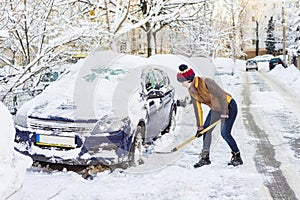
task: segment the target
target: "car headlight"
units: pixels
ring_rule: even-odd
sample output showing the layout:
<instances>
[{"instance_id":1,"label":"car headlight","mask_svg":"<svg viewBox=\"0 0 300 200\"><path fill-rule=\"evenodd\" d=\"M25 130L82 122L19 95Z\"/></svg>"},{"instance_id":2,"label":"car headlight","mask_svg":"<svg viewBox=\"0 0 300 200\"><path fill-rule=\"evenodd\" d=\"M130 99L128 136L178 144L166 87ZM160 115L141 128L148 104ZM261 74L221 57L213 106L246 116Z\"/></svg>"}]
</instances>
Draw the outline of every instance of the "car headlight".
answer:
<instances>
[{"instance_id":1,"label":"car headlight","mask_svg":"<svg viewBox=\"0 0 300 200\"><path fill-rule=\"evenodd\" d=\"M107 133L116 132L122 130L126 127L128 127L129 123L130 123L128 118L120 119L118 119L110 118L106 116L102 118L96 123L96 124L92 132L93 136L95 134Z\"/></svg>"}]
</instances>

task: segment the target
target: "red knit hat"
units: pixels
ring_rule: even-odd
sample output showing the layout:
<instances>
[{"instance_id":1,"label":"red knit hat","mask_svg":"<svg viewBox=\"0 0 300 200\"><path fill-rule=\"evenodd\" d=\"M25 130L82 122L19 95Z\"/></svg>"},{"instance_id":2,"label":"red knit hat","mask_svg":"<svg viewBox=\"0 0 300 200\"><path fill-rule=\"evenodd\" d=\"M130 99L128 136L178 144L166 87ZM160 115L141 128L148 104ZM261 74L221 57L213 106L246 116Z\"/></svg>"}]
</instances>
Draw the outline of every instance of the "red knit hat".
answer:
<instances>
[{"instance_id":1,"label":"red knit hat","mask_svg":"<svg viewBox=\"0 0 300 200\"><path fill-rule=\"evenodd\" d=\"M185 64L181 64L179 67L179 72L177 74L177 80L180 82L188 81L192 81L194 79L195 75L194 71L186 65Z\"/></svg>"}]
</instances>

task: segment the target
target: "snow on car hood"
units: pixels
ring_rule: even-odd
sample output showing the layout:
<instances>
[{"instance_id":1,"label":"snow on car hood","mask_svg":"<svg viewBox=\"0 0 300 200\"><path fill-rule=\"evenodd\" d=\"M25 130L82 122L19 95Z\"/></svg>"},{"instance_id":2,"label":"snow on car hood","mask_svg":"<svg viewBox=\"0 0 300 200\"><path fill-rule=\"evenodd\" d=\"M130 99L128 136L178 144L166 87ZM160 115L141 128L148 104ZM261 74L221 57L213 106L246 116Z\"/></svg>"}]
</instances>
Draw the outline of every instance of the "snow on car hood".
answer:
<instances>
[{"instance_id":1,"label":"snow on car hood","mask_svg":"<svg viewBox=\"0 0 300 200\"><path fill-rule=\"evenodd\" d=\"M49 86L39 95L22 106L18 112L19 115L25 115L34 118L73 121L84 121L97 120L105 116L114 116L118 118L126 117L126 112L119 112L120 108L127 107L128 99L124 99L124 94L128 94L141 85L139 65L146 65L145 58L135 56L127 55L119 54L112 52L99 52L91 54L87 59L80 61L69 69L65 73L60 79ZM130 74L130 80L125 80L131 82L136 88L131 88L132 91L120 91L116 90L117 87L128 74Z\"/></svg>"}]
</instances>

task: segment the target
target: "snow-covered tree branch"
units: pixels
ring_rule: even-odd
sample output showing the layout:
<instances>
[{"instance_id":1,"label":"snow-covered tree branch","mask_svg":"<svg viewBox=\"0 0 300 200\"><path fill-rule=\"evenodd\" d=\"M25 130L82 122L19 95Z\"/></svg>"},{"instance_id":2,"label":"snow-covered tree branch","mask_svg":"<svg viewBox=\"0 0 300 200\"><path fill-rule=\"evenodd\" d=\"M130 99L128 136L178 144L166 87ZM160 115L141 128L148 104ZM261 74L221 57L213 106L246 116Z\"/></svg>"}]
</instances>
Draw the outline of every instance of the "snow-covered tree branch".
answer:
<instances>
[{"instance_id":1,"label":"snow-covered tree branch","mask_svg":"<svg viewBox=\"0 0 300 200\"><path fill-rule=\"evenodd\" d=\"M139 14L136 20L150 18L141 28L144 30L147 35L148 57L156 53L156 43L155 38L158 31L167 26L172 27L175 22L182 21L180 22L190 21L194 20L196 15L199 11L199 5L202 5L206 0L191 1L185 0L187 1L156 0L152 1L140 0L139 6Z\"/></svg>"},{"instance_id":2,"label":"snow-covered tree branch","mask_svg":"<svg viewBox=\"0 0 300 200\"><path fill-rule=\"evenodd\" d=\"M83 48L87 48L82 51L90 50L97 47L97 41L109 33L102 28L101 24L90 23L85 18L85 13L88 12L88 6L83 3L79 3L75 1L67 1L45 0L40 1L28 0L17 0L2 2L1 13L6 13L0 23L0 26L6 34L3 39L0 57L0 63L7 65L14 69L15 79L11 80L12 84L8 91L13 91L18 86L26 81L30 77L38 75L43 71L39 69L45 69L48 67L53 66L53 62L57 62L57 60L62 59L66 56L72 56L72 52L79 51ZM81 43L79 49L75 46Z\"/></svg>"}]
</instances>

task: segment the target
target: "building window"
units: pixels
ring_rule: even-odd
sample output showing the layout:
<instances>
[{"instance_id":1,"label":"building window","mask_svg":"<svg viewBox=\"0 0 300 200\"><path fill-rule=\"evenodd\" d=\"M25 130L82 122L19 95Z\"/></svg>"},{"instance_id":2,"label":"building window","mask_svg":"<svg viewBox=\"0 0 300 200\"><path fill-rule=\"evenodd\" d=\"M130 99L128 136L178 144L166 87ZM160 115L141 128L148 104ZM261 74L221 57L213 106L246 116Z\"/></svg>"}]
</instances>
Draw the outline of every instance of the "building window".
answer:
<instances>
[{"instance_id":1,"label":"building window","mask_svg":"<svg viewBox=\"0 0 300 200\"><path fill-rule=\"evenodd\" d=\"M252 40L252 45L255 45L256 44L256 40Z\"/></svg>"},{"instance_id":2,"label":"building window","mask_svg":"<svg viewBox=\"0 0 300 200\"><path fill-rule=\"evenodd\" d=\"M252 16L252 20L253 22L256 21L255 18L255 16Z\"/></svg>"}]
</instances>

